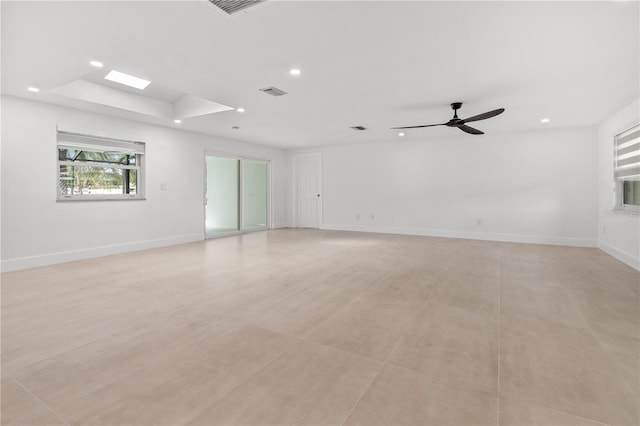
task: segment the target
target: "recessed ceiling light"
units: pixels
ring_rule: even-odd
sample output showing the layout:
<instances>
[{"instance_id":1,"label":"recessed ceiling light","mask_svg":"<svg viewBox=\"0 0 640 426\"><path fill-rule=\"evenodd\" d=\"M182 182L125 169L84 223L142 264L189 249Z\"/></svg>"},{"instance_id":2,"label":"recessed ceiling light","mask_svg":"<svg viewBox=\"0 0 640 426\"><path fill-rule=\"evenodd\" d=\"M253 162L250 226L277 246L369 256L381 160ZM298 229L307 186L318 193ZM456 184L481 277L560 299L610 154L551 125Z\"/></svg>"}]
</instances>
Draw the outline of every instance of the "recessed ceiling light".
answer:
<instances>
[{"instance_id":1,"label":"recessed ceiling light","mask_svg":"<svg viewBox=\"0 0 640 426\"><path fill-rule=\"evenodd\" d=\"M179 124L182 122L180 119L176 119L175 118L174 123Z\"/></svg>"},{"instance_id":2,"label":"recessed ceiling light","mask_svg":"<svg viewBox=\"0 0 640 426\"><path fill-rule=\"evenodd\" d=\"M126 74L118 71L112 70L106 75L105 79L125 85L136 88L142 90L147 87L150 83L150 81Z\"/></svg>"},{"instance_id":3,"label":"recessed ceiling light","mask_svg":"<svg viewBox=\"0 0 640 426\"><path fill-rule=\"evenodd\" d=\"M103 68L103 66L104 66L102 62L96 60L92 60L91 62L90 60L90 65L97 68Z\"/></svg>"},{"instance_id":4,"label":"recessed ceiling light","mask_svg":"<svg viewBox=\"0 0 640 426\"><path fill-rule=\"evenodd\" d=\"M296 68L294 68L290 70L290 74L293 76L299 76L301 74L301 70Z\"/></svg>"},{"instance_id":5,"label":"recessed ceiling light","mask_svg":"<svg viewBox=\"0 0 640 426\"><path fill-rule=\"evenodd\" d=\"M245 111L245 109L241 107L237 108L236 111L240 113L244 113Z\"/></svg>"},{"instance_id":6,"label":"recessed ceiling light","mask_svg":"<svg viewBox=\"0 0 640 426\"><path fill-rule=\"evenodd\" d=\"M547 123L551 120L548 118L543 118L541 121L541 123Z\"/></svg>"},{"instance_id":7,"label":"recessed ceiling light","mask_svg":"<svg viewBox=\"0 0 640 426\"><path fill-rule=\"evenodd\" d=\"M28 87L27 90L31 92L36 93L40 91L40 89L36 87Z\"/></svg>"},{"instance_id":8,"label":"recessed ceiling light","mask_svg":"<svg viewBox=\"0 0 640 426\"><path fill-rule=\"evenodd\" d=\"M402 137L406 135L405 134L404 132L400 132L399 131L398 136Z\"/></svg>"}]
</instances>

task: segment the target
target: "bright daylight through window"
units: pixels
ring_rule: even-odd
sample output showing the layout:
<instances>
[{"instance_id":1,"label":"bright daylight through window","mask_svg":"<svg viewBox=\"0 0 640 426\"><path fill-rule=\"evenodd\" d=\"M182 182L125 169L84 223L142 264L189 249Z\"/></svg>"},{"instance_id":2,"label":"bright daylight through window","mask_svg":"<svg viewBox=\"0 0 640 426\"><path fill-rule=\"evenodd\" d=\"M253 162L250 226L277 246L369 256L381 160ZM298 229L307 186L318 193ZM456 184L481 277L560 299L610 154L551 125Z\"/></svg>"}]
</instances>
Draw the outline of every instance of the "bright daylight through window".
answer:
<instances>
[{"instance_id":1,"label":"bright daylight through window","mask_svg":"<svg viewBox=\"0 0 640 426\"><path fill-rule=\"evenodd\" d=\"M626 210L637 212L640 210L640 124L616 136L614 144L615 148L614 163L614 176L616 183L616 208Z\"/></svg>"},{"instance_id":2,"label":"bright daylight through window","mask_svg":"<svg viewBox=\"0 0 640 426\"><path fill-rule=\"evenodd\" d=\"M59 131L57 139L58 167L58 200L101 200L140 199L144 198L143 183L144 175L143 171L145 144L140 142L134 142L68 133Z\"/></svg>"}]
</instances>

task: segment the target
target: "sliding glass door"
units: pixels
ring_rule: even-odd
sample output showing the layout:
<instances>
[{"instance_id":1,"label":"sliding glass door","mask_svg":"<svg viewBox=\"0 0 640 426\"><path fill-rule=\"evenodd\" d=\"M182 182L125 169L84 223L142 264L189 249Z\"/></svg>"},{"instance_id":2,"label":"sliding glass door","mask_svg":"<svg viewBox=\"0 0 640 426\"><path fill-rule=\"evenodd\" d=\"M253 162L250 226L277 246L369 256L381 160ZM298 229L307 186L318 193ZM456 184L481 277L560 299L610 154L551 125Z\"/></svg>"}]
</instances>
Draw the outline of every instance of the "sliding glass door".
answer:
<instances>
[{"instance_id":1,"label":"sliding glass door","mask_svg":"<svg viewBox=\"0 0 640 426\"><path fill-rule=\"evenodd\" d=\"M262 161L247 160L243 162L242 173L243 189L242 193L243 209L242 221L244 230L267 229L267 163Z\"/></svg>"},{"instance_id":2,"label":"sliding glass door","mask_svg":"<svg viewBox=\"0 0 640 426\"><path fill-rule=\"evenodd\" d=\"M267 229L268 225L268 162L264 161L211 155L205 155L206 174L205 191L205 233L207 238L235 234L248 231Z\"/></svg>"},{"instance_id":3,"label":"sliding glass door","mask_svg":"<svg viewBox=\"0 0 640 426\"><path fill-rule=\"evenodd\" d=\"M206 194L205 205L206 235L209 237L238 232L240 231L239 186L240 160L230 158L211 156L206 156Z\"/></svg>"}]
</instances>

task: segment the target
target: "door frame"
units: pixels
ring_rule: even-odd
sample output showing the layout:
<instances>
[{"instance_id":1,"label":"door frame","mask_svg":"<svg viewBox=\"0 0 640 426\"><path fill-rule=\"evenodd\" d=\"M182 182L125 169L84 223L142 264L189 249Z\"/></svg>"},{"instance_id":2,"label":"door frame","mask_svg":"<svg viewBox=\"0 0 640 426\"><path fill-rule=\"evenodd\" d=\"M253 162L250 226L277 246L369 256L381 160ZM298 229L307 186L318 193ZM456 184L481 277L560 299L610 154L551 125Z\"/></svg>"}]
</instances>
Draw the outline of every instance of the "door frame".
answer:
<instances>
[{"instance_id":1,"label":"door frame","mask_svg":"<svg viewBox=\"0 0 640 426\"><path fill-rule=\"evenodd\" d=\"M272 172L270 159L244 156L226 152L204 149L203 154L203 190L202 194L203 216L203 229L204 239L211 239L223 237L273 229L273 214L272 210L273 206L272 199ZM206 221L207 195L207 156L212 156L231 159L239 161L238 178L238 231L227 232L212 236L207 236ZM244 214L243 210L244 180L243 174L244 170L244 161L265 162L267 170L267 186L266 227L254 228L248 230L244 230Z\"/></svg>"},{"instance_id":2,"label":"door frame","mask_svg":"<svg viewBox=\"0 0 640 426\"><path fill-rule=\"evenodd\" d=\"M294 229L298 227L298 216L297 212L298 194L298 181L297 177L298 171L298 162L301 158L316 157L319 163L318 173L319 175L318 184L319 186L318 191L320 195L317 207L318 223L318 229L321 229L323 224L323 200L324 196L323 191L323 156L321 151L314 151L312 152L292 153L292 199L293 203L292 207L293 225Z\"/></svg>"}]
</instances>

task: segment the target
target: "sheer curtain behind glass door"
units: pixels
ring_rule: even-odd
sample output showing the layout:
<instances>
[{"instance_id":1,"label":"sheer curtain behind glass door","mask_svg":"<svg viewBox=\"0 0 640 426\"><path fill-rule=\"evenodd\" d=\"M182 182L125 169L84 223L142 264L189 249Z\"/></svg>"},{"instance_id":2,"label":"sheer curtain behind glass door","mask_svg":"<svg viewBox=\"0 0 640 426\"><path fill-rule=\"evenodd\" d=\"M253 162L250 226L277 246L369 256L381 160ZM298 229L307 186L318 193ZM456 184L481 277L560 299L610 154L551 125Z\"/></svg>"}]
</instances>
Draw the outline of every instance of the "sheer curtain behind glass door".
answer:
<instances>
[{"instance_id":1,"label":"sheer curtain behind glass door","mask_svg":"<svg viewBox=\"0 0 640 426\"><path fill-rule=\"evenodd\" d=\"M251 160L243 160L243 194L242 201L243 223L243 230L267 229L267 211L268 207L267 203L268 185L268 162Z\"/></svg>"},{"instance_id":2,"label":"sheer curtain behind glass door","mask_svg":"<svg viewBox=\"0 0 640 426\"><path fill-rule=\"evenodd\" d=\"M240 231L239 211L239 179L240 161L236 159L212 156L206 156L207 175L206 206L206 237L212 237L227 234L236 233Z\"/></svg>"}]
</instances>

